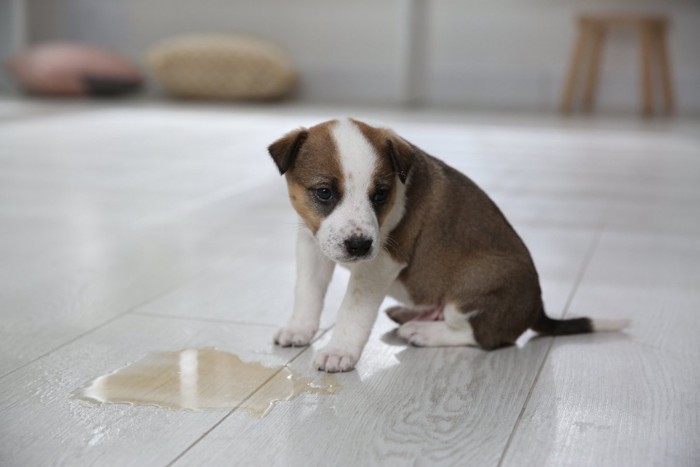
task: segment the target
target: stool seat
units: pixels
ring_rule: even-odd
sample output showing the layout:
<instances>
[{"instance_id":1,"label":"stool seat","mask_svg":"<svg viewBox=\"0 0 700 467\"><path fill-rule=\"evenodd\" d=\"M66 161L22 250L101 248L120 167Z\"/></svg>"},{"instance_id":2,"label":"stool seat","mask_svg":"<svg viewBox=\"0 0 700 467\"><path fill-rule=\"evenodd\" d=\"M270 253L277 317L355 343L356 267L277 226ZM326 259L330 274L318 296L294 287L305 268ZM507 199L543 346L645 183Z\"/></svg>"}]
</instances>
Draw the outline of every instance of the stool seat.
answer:
<instances>
[{"instance_id":1,"label":"stool seat","mask_svg":"<svg viewBox=\"0 0 700 467\"><path fill-rule=\"evenodd\" d=\"M579 16L577 38L561 100L560 109L563 113L573 112L579 78L585 71L585 80L581 98L581 109L587 112L591 111L595 98L601 58L607 33L612 29L635 29L639 33L641 48L641 111L643 115L653 115L654 109L653 76L655 63L657 64L662 88L664 111L668 114L673 112L675 105L674 90L671 77L670 62L668 55L667 34L669 20L667 16L662 14L641 14L612 13L608 14L586 14Z\"/></svg>"},{"instance_id":2,"label":"stool seat","mask_svg":"<svg viewBox=\"0 0 700 467\"><path fill-rule=\"evenodd\" d=\"M633 14L618 13L614 14L584 14L579 17L579 22L585 22L601 24L609 26L629 26L638 27L648 23L659 24L667 24L669 20L667 16L662 14Z\"/></svg>"}]
</instances>

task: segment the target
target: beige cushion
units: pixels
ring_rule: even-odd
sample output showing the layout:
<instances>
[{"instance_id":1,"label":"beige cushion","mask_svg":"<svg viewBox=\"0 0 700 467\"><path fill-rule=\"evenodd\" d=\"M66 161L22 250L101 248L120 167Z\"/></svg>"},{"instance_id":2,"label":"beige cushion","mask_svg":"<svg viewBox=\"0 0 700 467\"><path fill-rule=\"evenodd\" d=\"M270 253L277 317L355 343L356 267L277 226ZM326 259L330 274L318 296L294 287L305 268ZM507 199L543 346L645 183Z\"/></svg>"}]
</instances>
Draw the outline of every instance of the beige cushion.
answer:
<instances>
[{"instance_id":1,"label":"beige cushion","mask_svg":"<svg viewBox=\"0 0 700 467\"><path fill-rule=\"evenodd\" d=\"M158 45L149 53L148 59L157 80L167 92L177 97L213 99L275 99L283 97L291 92L295 83L295 72L290 62L280 49L269 42L246 36L220 35L201 35L176 38Z\"/></svg>"}]
</instances>

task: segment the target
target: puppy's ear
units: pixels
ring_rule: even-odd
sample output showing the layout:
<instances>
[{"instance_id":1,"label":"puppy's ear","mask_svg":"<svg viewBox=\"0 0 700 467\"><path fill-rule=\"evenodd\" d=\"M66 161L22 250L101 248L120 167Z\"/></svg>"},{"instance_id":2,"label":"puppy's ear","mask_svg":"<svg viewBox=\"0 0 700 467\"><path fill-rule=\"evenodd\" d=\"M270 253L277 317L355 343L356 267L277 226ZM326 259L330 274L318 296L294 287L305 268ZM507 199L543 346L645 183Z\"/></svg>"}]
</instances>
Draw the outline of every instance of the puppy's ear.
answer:
<instances>
[{"instance_id":1,"label":"puppy's ear","mask_svg":"<svg viewBox=\"0 0 700 467\"><path fill-rule=\"evenodd\" d=\"M293 165L301 146L308 136L308 130L302 128L288 133L273 143L268 147L268 151L278 168L281 174L287 172Z\"/></svg>"},{"instance_id":2,"label":"puppy's ear","mask_svg":"<svg viewBox=\"0 0 700 467\"><path fill-rule=\"evenodd\" d=\"M389 134L387 141L388 150L394 170L397 174L401 182L405 184L407 178L415 156L416 148L393 132Z\"/></svg>"}]
</instances>

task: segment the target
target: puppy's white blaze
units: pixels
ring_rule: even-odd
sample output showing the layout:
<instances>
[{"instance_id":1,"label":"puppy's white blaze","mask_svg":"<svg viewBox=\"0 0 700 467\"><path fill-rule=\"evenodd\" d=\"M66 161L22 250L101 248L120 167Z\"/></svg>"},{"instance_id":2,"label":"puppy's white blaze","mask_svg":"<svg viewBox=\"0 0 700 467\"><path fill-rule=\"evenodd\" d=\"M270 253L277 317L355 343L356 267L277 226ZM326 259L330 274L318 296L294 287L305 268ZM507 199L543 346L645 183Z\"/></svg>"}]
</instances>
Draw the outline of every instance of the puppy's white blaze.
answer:
<instances>
[{"instance_id":1,"label":"puppy's white blaze","mask_svg":"<svg viewBox=\"0 0 700 467\"><path fill-rule=\"evenodd\" d=\"M364 236L372 239L375 246L380 243L378 222L369 198L369 191L373 181L372 176L378 163L378 156L374 147L364 136L356 125L348 119L341 119L333 126L331 133L335 141L339 159L343 174L343 195L340 202L329 216L322 222L317 235L322 250L330 257L341 261L345 256L344 241L352 235ZM377 248L373 248L370 258L376 257Z\"/></svg>"},{"instance_id":2,"label":"puppy's white blaze","mask_svg":"<svg viewBox=\"0 0 700 467\"><path fill-rule=\"evenodd\" d=\"M332 134L335 141L345 178L346 190L358 194L362 193L362 198L369 206L367 195L378 160L378 156L374 147L364 136L357 125L348 119L340 119L337 124L333 127Z\"/></svg>"},{"instance_id":3,"label":"puppy's white blaze","mask_svg":"<svg viewBox=\"0 0 700 467\"><path fill-rule=\"evenodd\" d=\"M630 320L626 319L613 320L601 319L591 319L592 327L594 332L610 332L619 331L625 328L630 324Z\"/></svg>"}]
</instances>

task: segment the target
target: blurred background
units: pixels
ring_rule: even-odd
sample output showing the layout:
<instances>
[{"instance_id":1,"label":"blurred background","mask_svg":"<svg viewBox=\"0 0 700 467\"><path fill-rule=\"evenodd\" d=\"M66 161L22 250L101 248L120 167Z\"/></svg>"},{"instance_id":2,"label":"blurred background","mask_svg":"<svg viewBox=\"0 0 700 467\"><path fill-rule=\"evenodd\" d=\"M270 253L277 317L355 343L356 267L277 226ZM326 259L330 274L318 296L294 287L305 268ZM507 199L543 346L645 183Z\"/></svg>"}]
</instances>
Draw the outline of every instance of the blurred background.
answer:
<instances>
[{"instance_id":1,"label":"blurred background","mask_svg":"<svg viewBox=\"0 0 700 467\"><path fill-rule=\"evenodd\" d=\"M391 105L406 104L471 109L546 112L557 109L576 40L576 17L581 13L635 12L667 15L670 21L669 47L679 115L700 115L700 2L693 0L593 0L589 1L513 0L409 0L375 1L301 0L286 2L275 0L207 0L195 2L179 0L2 0L0 8L0 52L2 60L32 45L53 41L86 43L116 51L132 61L145 75L145 96L161 96L147 61L148 52L165 40L194 33L247 33L280 46L299 75L292 98L301 102ZM600 66L596 109L601 112L636 113L639 106L639 39L634 31L622 28L608 32ZM3 71L2 92L17 93L16 83Z\"/></svg>"}]
</instances>

